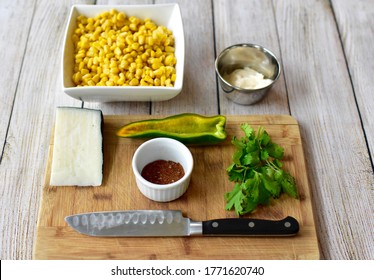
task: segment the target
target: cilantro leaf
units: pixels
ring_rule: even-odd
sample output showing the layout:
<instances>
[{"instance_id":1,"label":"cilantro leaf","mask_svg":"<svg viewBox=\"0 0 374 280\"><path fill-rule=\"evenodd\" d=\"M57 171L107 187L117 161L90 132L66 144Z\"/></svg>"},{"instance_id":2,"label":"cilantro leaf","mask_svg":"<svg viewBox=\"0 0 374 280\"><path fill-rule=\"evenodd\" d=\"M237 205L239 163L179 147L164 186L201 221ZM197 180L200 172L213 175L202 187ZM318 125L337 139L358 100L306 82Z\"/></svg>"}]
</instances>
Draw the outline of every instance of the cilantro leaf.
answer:
<instances>
[{"instance_id":1,"label":"cilantro leaf","mask_svg":"<svg viewBox=\"0 0 374 280\"><path fill-rule=\"evenodd\" d=\"M256 141L257 140L253 139L254 140L248 139L246 143L246 152L253 152L258 150L258 146Z\"/></svg>"},{"instance_id":2,"label":"cilantro leaf","mask_svg":"<svg viewBox=\"0 0 374 280\"><path fill-rule=\"evenodd\" d=\"M241 206L241 211L236 211L236 214L239 215L243 215L247 213L249 213L255 210L258 205L258 202L256 201L251 200L251 198L248 198L244 200L244 204L242 208Z\"/></svg>"},{"instance_id":3,"label":"cilantro leaf","mask_svg":"<svg viewBox=\"0 0 374 280\"><path fill-rule=\"evenodd\" d=\"M289 173L285 172L284 173L283 178L281 182L282 190L290 196L294 198L298 198L298 194L297 192L295 180Z\"/></svg>"},{"instance_id":4,"label":"cilantro leaf","mask_svg":"<svg viewBox=\"0 0 374 280\"><path fill-rule=\"evenodd\" d=\"M278 198L283 192L294 198L298 198L297 190L295 180L291 175L282 169L283 164L280 160L284 157L284 149L279 145L271 141L270 136L263 127L259 126L257 133L247 124L245 123L240 126L246 136L239 139L234 136L231 143L237 148L232 157L233 163L226 169L230 181L236 182L232 191L225 194L226 205L225 210L234 210L237 215L242 215L253 212L259 205L268 205L271 198Z\"/></svg>"},{"instance_id":5,"label":"cilantro leaf","mask_svg":"<svg viewBox=\"0 0 374 280\"><path fill-rule=\"evenodd\" d=\"M265 149L271 157L272 157L276 159L282 159L284 155L284 149L280 146L272 142L270 142L266 147Z\"/></svg>"},{"instance_id":6,"label":"cilantro leaf","mask_svg":"<svg viewBox=\"0 0 374 280\"><path fill-rule=\"evenodd\" d=\"M233 169L228 172L229 178L230 181L237 182L243 181L244 177L245 170L243 169Z\"/></svg>"},{"instance_id":7,"label":"cilantro leaf","mask_svg":"<svg viewBox=\"0 0 374 280\"><path fill-rule=\"evenodd\" d=\"M241 129L244 131L245 135L248 139L252 139L254 136L254 132L253 128L248 125L250 124L244 123L241 125Z\"/></svg>"},{"instance_id":8,"label":"cilantro leaf","mask_svg":"<svg viewBox=\"0 0 374 280\"><path fill-rule=\"evenodd\" d=\"M260 187L259 198L258 204L261 205L268 205L271 197L272 197L271 193L265 188L262 187L261 189Z\"/></svg>"},{"instance_id":9,"label":"cilantro leaf","mask_svg":"<svg viewBox=\"0 0 374 280\"><path fill-rule=\"evenodd\" d=\"M237 149L241 150L245 148L246 144L242 141L244 139L238 139L238 138L234 136L231 142L235 145Z\"/></svg>"},{"instance_id":10,"label":"cilantro leaf","mask_svg":"<svg viewBox=\"0 0 374 280\"><path fill-rule=\"evenodd\" d=\"M244 143L236 138L237 137L233 137L232 142L236 147L237 149L235 153L234 153L232 157L232 161L236 164L240 164L240 160L242 156L245 151L246 146L245 143Z\"/></svg>"},{"instance_id":11,"label":"cilantro leaf","mask_svg":"<svg viewBox=\"0 0 374 280\"><path fill-rule=\"evenodd\" d=\"M235 163L233 163L228 167L227 167L226 171L229 172L232 170L233 170L234 166L235 168Z\"/></svg>"},{"instance_id":12,"label":"cilantro leaf","mask_svg":"<svg viewBox=\"0 0 374 280\"><path fill-rule=\"evenodd\" d=\"M264 187L272 196L276 198L279 197L281 190L281 185L276 181L270 177L266 174L262 174L262 179L264 186Z\"/></svg>"},{"instance_id":13,"label":"cilantro leaf","mask_svg":"<svg viewBox=\"0 0 374 280\"><path fill-rule=\"evenodd\" d=\"M234 205L236 200L240 197L241 193L241 184L237 183L236 182L234 189L232 191L225 194L225 198L228 202L226 206L226 209L230 210L233 206Z\"/></svg>"},{"instance_id":14,"label":"cilantro leaf","mask_svg":"<svg viewBox=\"0 0 374 280\"><path fill-rule=\"evenodd\" d=\"M245 197L242 191L242 184L238 183L236 183L234 189L230 192L225 194L225 199L228 201L225 207L225 210L230 210L233 208L234 208L237 215L241 215L243 212L242 202Z\"/></svg>"},{"instance_id":15,"label":"cilantro leaf","mask_svg":"<svg viewBox=\"0 0 374 280\"><path fill-rule=\"evenodd\" d=\"M259 152L257 151L256 151L249 153L245 154L242 158L241 163L246 166L249 165L253 166L259 163L260 161Z\"/></svg>"},{"instance_id":16,"label":"cilantro leaf","mask_svg":"<svg viewBox=\"0 0 374 280\"><path fill-rule=\"evenodd\" d=\"M243 155L243 150L237 150L233 155L232 160L235 164L240 165L241 163L241 159Z\"/></svg>"},{"instance_id":17,"label":"cilantro leaf","mask_svg":"<svg viewBox=\"0 0 374 280\"><path fill-rule=\"evenodd\" d=\"M261 135L258 140L259 140L260 144L264 147L268 145L270 142L270 137L266 131L264 130L262 134Z\"/></svg>"},{"instance_id":18,"label":"cilantro leaf","mask_svg":"<svg viewBox=\"0 0 374 280\"><path fill-rule=\"evenodd\" d=\"M265 160L264 161L268 160L270 156L268 152L265 150L261 150L260 155L261 160Z\"/></svg>"}]
</instances>

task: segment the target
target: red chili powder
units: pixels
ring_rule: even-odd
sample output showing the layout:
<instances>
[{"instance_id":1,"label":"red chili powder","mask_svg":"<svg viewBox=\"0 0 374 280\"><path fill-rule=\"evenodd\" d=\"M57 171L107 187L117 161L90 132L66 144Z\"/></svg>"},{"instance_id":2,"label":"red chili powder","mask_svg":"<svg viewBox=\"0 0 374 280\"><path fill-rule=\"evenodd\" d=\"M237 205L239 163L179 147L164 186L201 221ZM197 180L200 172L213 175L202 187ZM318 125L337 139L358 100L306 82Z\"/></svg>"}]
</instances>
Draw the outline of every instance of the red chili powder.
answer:
<instances>
[{"instance_id":1,"label":"red chili powder","mask_svg":"<svg viewBox=\"0 0 374 280\"><path fill-rule=\"evenodd\" d=\"M156 160L146 165L143 169L141 173L142 177L148 181L157 184L169 184L177 181L184 176L184 170L181 164L173 161L167 160L169 161L163 160Z\"/></svg>"}]
</instances>

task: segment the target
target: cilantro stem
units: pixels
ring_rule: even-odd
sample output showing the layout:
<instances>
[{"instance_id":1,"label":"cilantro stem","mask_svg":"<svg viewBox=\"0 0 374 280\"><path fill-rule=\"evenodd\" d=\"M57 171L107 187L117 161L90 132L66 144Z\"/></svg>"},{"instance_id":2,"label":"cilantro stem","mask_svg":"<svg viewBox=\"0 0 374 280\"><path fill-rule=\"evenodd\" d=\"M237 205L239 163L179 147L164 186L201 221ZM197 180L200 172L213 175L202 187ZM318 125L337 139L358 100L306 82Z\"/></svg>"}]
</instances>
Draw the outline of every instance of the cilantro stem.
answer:
<instances>
[{"instance_id":1,"label":"cilantro stem","mask_svg":"<svg viewBox=\"0 0 374 280\"><path fill-rule=\"evenodd\" d=\"M278 167L272 162L268 160L266 160L267 166L268 166L274 170L274 171L278 171L279 169L279 167Z\"/></svg>"}]
</instances>

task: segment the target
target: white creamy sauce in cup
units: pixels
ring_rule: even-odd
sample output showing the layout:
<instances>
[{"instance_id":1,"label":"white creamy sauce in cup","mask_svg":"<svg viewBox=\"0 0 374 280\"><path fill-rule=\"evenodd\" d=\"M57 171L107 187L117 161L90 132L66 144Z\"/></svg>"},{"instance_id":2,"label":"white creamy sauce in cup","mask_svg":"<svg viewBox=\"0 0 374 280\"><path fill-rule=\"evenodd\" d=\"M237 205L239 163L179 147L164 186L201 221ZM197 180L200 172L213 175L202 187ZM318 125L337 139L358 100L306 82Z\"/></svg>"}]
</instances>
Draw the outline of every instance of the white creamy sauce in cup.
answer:
<instances>
[{"instance_id":1,"label":"white creamy sauce in cup","mask_svg":"<svg viewBox=\"0 0 374 280\"><path fill-rule=\"evenodd\" d=\"M269 85L273 82L273 80L264 78L264 75L256 71L249 67L245 67L243 68L234 70L232 73L223 75L223 78L230 84L240 88L247 89L256 89L263 88Z\"/></svg>"}]
</instances>

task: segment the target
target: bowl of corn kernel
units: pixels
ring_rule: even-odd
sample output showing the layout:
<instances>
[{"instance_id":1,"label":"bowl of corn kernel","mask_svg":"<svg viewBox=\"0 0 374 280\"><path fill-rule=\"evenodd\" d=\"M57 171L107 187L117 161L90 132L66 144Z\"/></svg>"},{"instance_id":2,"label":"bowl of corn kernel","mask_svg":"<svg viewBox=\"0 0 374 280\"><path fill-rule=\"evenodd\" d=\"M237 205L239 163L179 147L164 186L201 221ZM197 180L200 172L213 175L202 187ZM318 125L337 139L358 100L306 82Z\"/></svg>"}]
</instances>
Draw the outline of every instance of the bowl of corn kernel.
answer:
<instances>
[{"instance_id":1,"label":"bowl of corn kernel","mask_svg":"<svg viewBox=\"0 0 374 280\"><path fill-rule=\"evenodd\" d=\"M75 99L88 102L152 101L161 101L168 100L176 96L181 92L183 84L185 46L182 19L178 4L156 4L152 5L72 5L64 40L62 68L64 92Z\"/></svg>"}]
</instances>

